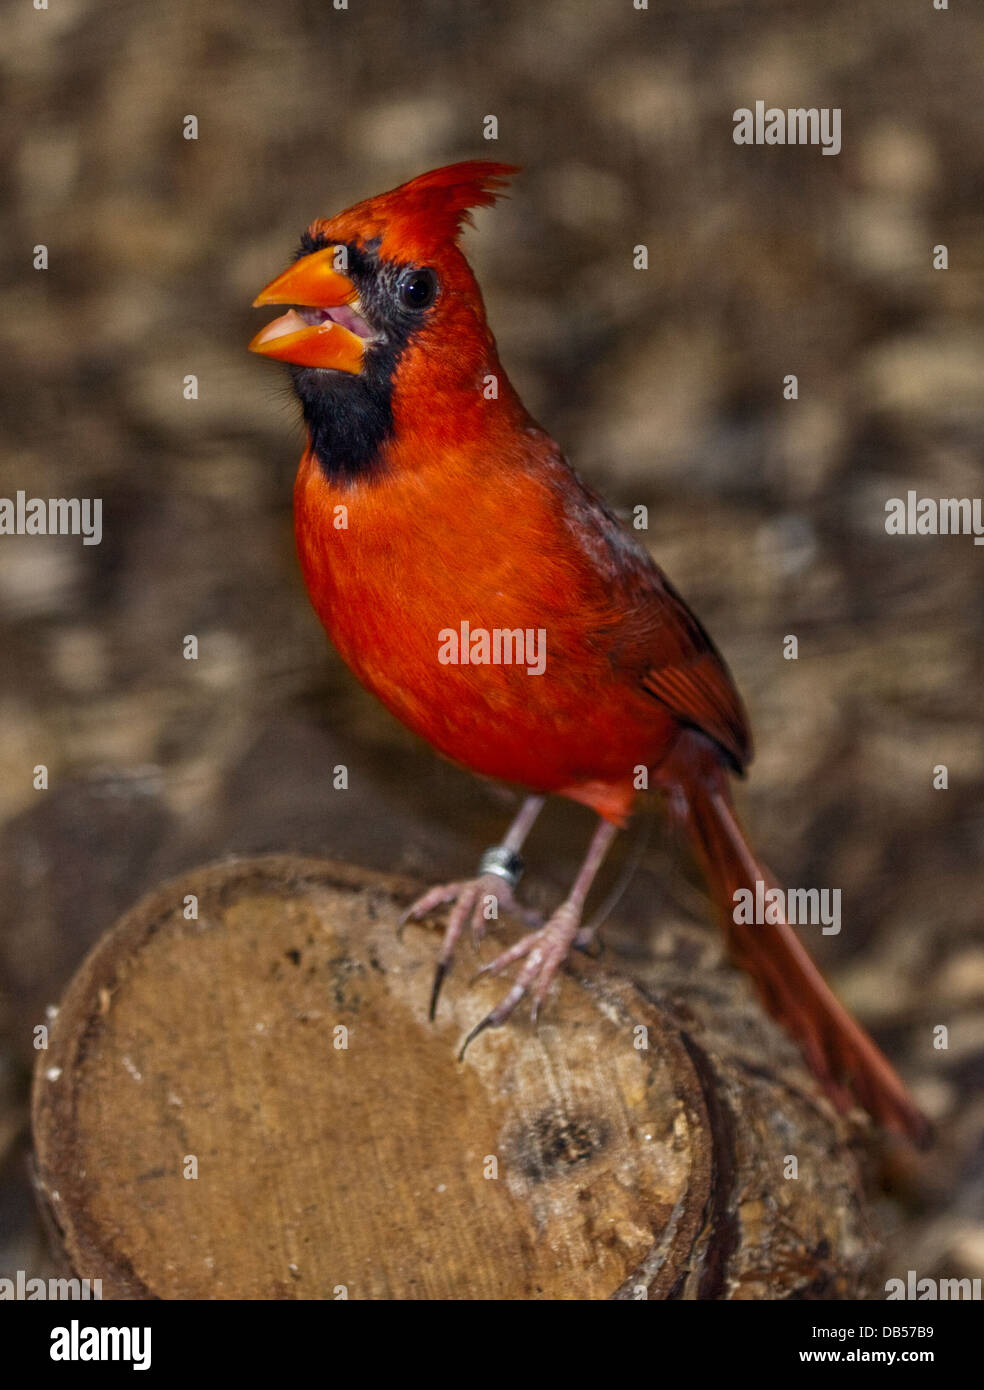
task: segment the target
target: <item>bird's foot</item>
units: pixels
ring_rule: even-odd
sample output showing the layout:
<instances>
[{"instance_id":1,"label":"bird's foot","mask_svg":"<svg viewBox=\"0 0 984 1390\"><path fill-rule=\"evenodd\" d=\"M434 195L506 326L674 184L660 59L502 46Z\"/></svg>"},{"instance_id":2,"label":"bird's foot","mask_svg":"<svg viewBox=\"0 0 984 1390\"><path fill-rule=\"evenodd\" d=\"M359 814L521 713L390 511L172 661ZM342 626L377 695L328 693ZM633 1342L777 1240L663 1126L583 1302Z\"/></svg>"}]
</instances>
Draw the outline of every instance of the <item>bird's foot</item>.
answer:
<instances>
[{"instance_id":1,"label":"bird's foot","mask_svg":"<svg viewBox=\"0 0 984 1390\"><path fill-rule=\"evenodd\" d=\"M544 926L529 933L478 972L478 976L499 974L517 961L526 958L512 987L497 1006L478 1023L467 1036L459 1054L459 1061L472 1040L486 1029L501 1026L510 1016L526 994L530 993L532 1003L531 1018L536 1023L539 1010L551 983L570 951L578 942L582 912L581 905L568 901L561 905Z\"/></svg>"},{"instance_id":2,"label":"bird's foot","mask_svg":"<svg viewBox=\"0 0 984 1390\"><path fill-rule=\"evenodd\" d=\"M414 902L401 917L401 927L410 920L419 920L444 904L453 903L436 965L428 1016L433 1020L441 987L451 965L456 945L466 925L470 925L471 936L476 948L485 935L489 922L496 920L500 909L515 914L528 926L535 926L542 922L542 915L517 903L512 885L499 874L487 872L470 879L435 886Z\"/></svg>"}]
</instances>

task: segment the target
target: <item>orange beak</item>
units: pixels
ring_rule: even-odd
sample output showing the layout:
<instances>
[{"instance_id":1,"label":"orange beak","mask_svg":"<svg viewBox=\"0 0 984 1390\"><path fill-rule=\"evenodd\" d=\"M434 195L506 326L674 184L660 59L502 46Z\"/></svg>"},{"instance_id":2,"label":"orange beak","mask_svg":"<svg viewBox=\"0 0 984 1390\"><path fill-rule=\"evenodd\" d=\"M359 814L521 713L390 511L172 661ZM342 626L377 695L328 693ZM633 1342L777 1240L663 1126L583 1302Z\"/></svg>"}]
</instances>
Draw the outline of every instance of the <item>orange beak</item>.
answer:
<instances>
[{"instance_id":1,"label":"orange beak","mask_svg":"<svg viewBox=\"0 0 984 1390\"><path fill-rule=\"evenodd\" d=\"M335 268L336 246L328 246L301 258L267 286L254 301L254 307L289 304L303 307L301 314L293 309L270 323L251 340L249 350L270 358L302 366L333 369L358 374L362 369L366 340L372 334L359 312L357 288L348 277Z\"/></svg>"}]
</instances>

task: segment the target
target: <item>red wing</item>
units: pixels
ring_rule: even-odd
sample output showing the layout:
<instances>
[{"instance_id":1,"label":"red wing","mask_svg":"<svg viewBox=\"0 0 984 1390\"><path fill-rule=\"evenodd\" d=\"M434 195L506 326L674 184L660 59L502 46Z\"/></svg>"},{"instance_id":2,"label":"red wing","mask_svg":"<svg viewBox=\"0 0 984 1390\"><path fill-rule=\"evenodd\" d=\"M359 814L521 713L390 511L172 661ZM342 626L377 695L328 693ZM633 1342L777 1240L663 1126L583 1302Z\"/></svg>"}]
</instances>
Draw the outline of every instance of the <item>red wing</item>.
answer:
<instances>
[{"instance_id":1,"label":"red wing","mask_svg":"<svg viewBox=\"0 0 984 1390\"><path fill-rule=\"evenodd\" d=\"M643 690L661 702L681 723L697 728L717 743L739 773L751 760L752 749L746 714L729 672L707 631L648 555L640 549L641 563L623 590L625 597L624 617L615 638L612 655L617 664L633 674Z\"/></svg>"},{"instance_id":2,"label":"red wing","mask_svg":"<svg viewBox=\"0 0 984 1390\"><path fill-rule=\"evenodd\" d=\"M642 687L665 705L683 723L695 726L710 737L723 748L739 771L744 770L752 755L751 741L744 709L726 668L713 648L696 656L687 666L669 665L648 670L642 680Z\"/></svg>"},{"instance_id":3,"label":"red wing","mask_svg":"<svg viewBox=\"0 0 984 1390\"><path fill-rule=\"evenodd\" d=\"M709 635L645 550L627 532L598 496L578 481L566 499L568 516L612 601L610 625L596 636L606 646L611 663L667 708L683 724L697 728L717 743L738 772L751 760L752 748L746 714L729 672Z\"/></svg>"}]
</instances>

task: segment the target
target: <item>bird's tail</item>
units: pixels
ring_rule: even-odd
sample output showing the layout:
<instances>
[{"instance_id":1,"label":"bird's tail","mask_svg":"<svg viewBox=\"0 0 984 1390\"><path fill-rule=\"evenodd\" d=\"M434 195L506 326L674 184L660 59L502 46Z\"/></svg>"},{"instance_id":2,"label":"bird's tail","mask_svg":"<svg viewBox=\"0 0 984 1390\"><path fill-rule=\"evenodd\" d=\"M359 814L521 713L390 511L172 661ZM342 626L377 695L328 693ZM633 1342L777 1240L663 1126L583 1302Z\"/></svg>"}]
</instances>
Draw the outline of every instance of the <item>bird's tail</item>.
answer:
<instances>
[{"instance_id":1,"label":"bird's tail","mask_svg":"<svg viewBox=\"0 0 984 1390\"><path fill-rule=\"evenodd\" d=\"M761 902L775 882L751 852L732 806L727 774L715 749L700 735L686 731L659 772L671 818L684 828L711 888L734 961L751 974L766 1008L797 1040L811 1069L839 1109L846 1110L855 1099L881 1124L922 1144L928 1139L929 1125L908 1095L906 1088L876 1044L837 1000L791 926L784 920L764 924L735 922L735 893L741 889L751 891L753 901ZM783 901L774 894L769 902ZM764 885L756 896L756 883Z\"/></svg>"}]
</instances>

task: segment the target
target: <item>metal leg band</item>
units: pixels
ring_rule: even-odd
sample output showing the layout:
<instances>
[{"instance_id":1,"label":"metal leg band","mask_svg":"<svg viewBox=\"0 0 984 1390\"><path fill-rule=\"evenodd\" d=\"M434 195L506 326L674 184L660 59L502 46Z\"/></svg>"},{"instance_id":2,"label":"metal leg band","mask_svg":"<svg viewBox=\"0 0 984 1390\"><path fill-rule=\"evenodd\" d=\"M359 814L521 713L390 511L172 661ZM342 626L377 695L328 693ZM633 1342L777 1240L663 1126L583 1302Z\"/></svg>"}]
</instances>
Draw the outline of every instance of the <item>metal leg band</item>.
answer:
<instances>
[{"instance_id":1,"label":"metal leg band","mask_svg":"<svg viewBox=\"0 0 984 1390\"><path fill-rule=\"evenodd\" d=\"M481 857L478 870L479 876L489 874L501 877L513 890L517 887L525 868L524 861L520 855L504 846L495 846L486 850Z\"/></svg>"}]
</instances>

